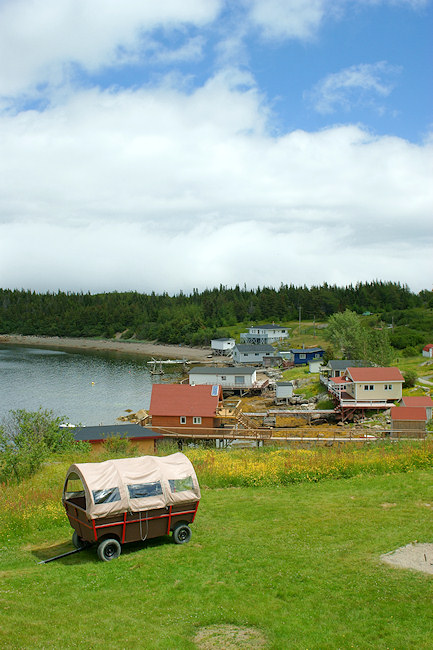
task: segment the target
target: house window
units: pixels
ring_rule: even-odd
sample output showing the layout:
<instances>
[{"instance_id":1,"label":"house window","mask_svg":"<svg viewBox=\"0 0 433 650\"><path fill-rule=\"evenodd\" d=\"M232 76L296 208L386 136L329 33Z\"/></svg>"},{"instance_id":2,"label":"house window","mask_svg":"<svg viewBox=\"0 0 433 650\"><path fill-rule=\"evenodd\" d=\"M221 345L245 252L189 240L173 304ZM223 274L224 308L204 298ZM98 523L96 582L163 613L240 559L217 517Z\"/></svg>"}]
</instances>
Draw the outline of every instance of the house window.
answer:
<instances>
[{"instance_id":1,"label":"house window","mask_svg":"<svg viewBox=\"0 0 433 650\"><path fill-rule=\"evenodd\" d=\"M226 376L221 376L221 380L224 381L226 380Z\"/></svg>"},{"instance_id":2,"label":"house window","mask_svg":"<svg viewBox=\"0 0 433 650\"><path fill-rule=\"evenodd\" d=\"M370 391L374 390L374 385L364 385L364 390L370 390Z\"/></svg>"},{"instance_id":3,"label":"house window","mask_svg":"<svg viewBox=\"0 0 433 650\"><path fill-rule=\"evenodd\" d=\"M386 389L384 390L392 390L392 385L390 384L385 384L384 388Z\"/></svg>"},{"instance_id":4,"label":"house window","mask_svg":"<svg viewBox=\"0 0 433 650\"><path fill-rule=\"evenodd\" d=\"M197 417L193 417L193 424L201 424L202 422L202 418L198 416Z\"/></svg>"},{"instance_id":5,"label":"house window","mask_svg":"<svg viewBox=\"0 0 433 650\"><path fill-rule=\"evenodd\" d=\"M180 419L180 424L186 424L186 416L181 416Z\"/></svg>"},{"instance_id":6,"label":"house window","mask_svg":"<svg viewBox=\"0 0 433 650\"><path fill-rule=\"evenodd\" d=\"M235 385L244 385L245 381L243 376L235 376Z\"/></svg>"},{"instance_id":7,"label":"house window","mask_svg":"<svg viewBox=\"0 0 433 650\"><path fill-rule=\"evenodd\" d=\"M306 354L301 354L303 353L299 354L299 358L302 359L306 359Z\"/></svg>"}]
</instances>

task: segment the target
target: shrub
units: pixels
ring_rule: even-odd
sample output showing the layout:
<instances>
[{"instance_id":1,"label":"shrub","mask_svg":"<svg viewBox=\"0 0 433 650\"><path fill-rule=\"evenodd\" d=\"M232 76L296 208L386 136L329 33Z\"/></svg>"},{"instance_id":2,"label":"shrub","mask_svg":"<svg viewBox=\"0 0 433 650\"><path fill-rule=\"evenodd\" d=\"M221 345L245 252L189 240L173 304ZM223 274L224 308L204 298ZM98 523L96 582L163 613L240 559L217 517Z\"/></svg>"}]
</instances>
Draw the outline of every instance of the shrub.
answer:
<instances>
[{"instance_id":1,"label":"shrub","mask_svg":"<svg viewBox=\"0 0 433 650\"><path fill-rule=\"evenodd\" d=\"M60 425L65 424L66 418L55 416L52 411L40 409L32 413L22 409L10 412L0 427L0 481L7 482L11 480L18 482L25 478L33 475L40 467L49 454L70 450L77 447L72 430Z\"/></svg>"},{"instance_id":2,"label":"shrub","mask_svg":"<svg viewBox=\"0 0 433 650\"><path fill-rule=\"evenodd\" d=\"M127 437L114 434L110 434L106 439L103 444L104 454L105 455L111 458L113 457L124 457L133 456L138 453L138 447L132 443Z\"/></svg>"},{"instance_id":3,"label":"shrub","mask_svg":"<svg viewBox=\"0 0 433 650\"><path fill-rule=\"evenodd\" d=\"M417 373L413 370L408 369L410 370L405 371L402 373L404 378L403 388L409 388L415 386L415 385L417 378Z\"/></svg>"}]
</instances>

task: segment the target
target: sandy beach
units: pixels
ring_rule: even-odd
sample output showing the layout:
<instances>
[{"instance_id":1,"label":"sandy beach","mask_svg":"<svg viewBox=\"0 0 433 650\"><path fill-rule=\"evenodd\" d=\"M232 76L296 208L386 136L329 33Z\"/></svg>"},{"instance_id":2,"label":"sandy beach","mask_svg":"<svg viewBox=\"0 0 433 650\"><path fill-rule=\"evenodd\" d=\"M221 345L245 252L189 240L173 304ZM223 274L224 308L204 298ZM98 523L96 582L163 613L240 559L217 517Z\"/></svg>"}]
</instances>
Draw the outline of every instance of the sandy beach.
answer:
<instances>
[{"instance_id":1,"label":"sandy beach","mask_svg":"<svg viewBox=\"0 0 433 650\"><path fill-rule=\"evenodd\" d=\"M139 342L115 340L106 340L75 338L49 337L14 335L0 335L0 344L10 344L63 349L112 351L130 354L135 354L157 358L172 359L184 359L190 361L205 361L210 353L210 348L194 348L177 345L168 345L149 342Z\"/></svg>"}]
</instances>

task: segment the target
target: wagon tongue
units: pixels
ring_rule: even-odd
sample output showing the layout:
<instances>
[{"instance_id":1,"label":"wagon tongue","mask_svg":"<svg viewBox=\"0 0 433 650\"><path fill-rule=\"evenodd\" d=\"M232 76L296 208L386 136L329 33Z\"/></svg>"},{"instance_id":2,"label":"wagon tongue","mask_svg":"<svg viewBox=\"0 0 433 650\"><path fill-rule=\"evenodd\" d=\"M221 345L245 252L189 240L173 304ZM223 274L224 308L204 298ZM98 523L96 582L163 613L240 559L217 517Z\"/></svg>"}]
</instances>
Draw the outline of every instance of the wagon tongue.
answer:
<instances>
[{"instance_id":1,"label":"wagon tongue","mask_svg":"<svg viewBox=\"0 0 433 650\"><path fill-rule=\"evenodd\" d=\"M84 546L70 551L48 559L38 562L38 564L43 564L54 561L59 559L79 552L85 549L86 547Z\"/></svg>"}]
</instances>

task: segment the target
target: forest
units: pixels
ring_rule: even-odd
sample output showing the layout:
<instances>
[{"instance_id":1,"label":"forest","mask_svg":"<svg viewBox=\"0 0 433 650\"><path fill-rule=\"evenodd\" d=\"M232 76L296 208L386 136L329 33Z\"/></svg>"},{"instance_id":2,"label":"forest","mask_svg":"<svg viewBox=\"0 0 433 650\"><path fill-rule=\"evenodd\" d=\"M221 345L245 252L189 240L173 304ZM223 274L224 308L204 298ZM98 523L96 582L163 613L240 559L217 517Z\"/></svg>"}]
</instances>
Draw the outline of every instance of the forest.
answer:
<instances>
[{"instance_id":1,"label":"forest","mask_svg":"<svg viewBox=\"0 0 433 650\"><path fill-rule=\"evenodd\" d=\"M375 315L377 322L382 321L395 325L390 336L392 345L398 349L416 348L425 343L425 335L433 330L433 292L424 290L416 294L400 283L376 281L341 287L325 284L311 287L282 284L278 289L266 287L252 289L221 286L201 291L195 289L189 294L180 292L175 295L136 292L76 293L63 291L42 293L26 290L0 289L0 334L9 334L70 337L99 337L110 338L121 331L123 339L156 340L166 343L180 343L188 345L207 345L212 338L230 335L230 328L239 323L277 322L282 323L297 320L300 313L303 320L325 321L333 314L349 309L359 314L369 312Z\"/></svg>"}]
</instances>

